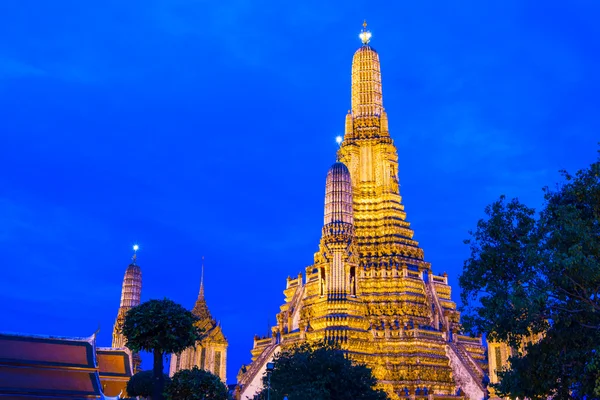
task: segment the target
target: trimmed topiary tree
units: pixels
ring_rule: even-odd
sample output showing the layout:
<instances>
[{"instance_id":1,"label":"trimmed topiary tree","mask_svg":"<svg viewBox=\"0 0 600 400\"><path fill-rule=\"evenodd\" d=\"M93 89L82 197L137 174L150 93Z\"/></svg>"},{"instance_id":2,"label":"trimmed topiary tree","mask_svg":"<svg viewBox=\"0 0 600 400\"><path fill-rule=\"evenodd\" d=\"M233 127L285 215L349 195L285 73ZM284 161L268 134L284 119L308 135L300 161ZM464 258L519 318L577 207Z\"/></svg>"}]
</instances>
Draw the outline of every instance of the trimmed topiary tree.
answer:
<instances>
[{"instance_id":1,"label":"trimmed topiary tree","mask_svg":"<svg viewBox=\"0 0 600 400\"><path fill-rule=\"evenodd\" d=\"M199 320L196 316L182 306L168 299L162 300L151 300L134 307L127 312L123 328L123 333L127 341L126 346L134 352L147 351L153 353L154 362L152 396L152 400L162 400L164 387L163 358L165 354L181 352L187 348L193 346L200 337L200 332L195 323Z\"/></svg>"},{"instance_id":2,"label":"trimmed topiary tree","mask_svg":"<svg viewBox=\"0 0 600 400\"><path fill-rule=\"evenodd\" d=\"M228 389L218 376L194 366L194 368L181 370L174 374L170 383L165 388L165 396L167 400L228 400Z\"/></svg>"},{"instance_id":3,"label":"trimmed topiary tree","mask_svg":"<svg viewBox=\"0 0 600 400\"><path fill-rule=\"evenodd\" d=\"M152 395L153 375L153 370L147 370L145 371L141 371L133 375L129 380L126 387L127 395L130 397L149 397ZM163 374L166 383L170 382L170 378L165 374Z\"/></svg>"}]
</instances>

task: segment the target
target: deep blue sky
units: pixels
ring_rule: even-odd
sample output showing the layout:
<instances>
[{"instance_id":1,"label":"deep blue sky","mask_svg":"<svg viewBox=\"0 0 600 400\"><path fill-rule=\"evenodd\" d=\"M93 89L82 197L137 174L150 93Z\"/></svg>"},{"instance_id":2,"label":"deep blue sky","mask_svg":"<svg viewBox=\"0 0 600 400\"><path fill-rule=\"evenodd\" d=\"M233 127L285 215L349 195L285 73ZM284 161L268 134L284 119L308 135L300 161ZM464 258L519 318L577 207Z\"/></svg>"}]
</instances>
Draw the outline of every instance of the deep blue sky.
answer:
<instances>
[{"instance_id":1,"label":"deep blue sky","mask_svg":"<svg viewBox=\"0 0 600 400\"><path fill-rule=\"evenodd\" d=\"M0 8L0 331L82 336L91 334L100 324L99 345L108 346L119 302L122 278L135 242L140 243L139 262L143 271L143 300L168 297L191 308L198 293L201 256L207 257L205 279L208 304L229 339L228 378L232 382L242 362L248 362L254 333L264 333L282 301L286 277L293 276L310 264L321 233L325 174L335 157L335 136L342 133L350 98L350 69L362 21L366 17L382 62L384 101L399 154L401 189L409 220L435 272L448 271L458 301L457 277L468 253L463 241L488 204L504 193L538 207L542 201L541 187L559 181L558 169L578 170L595 160L600 136L600 3L595 0L551 1L506 0L501 2L463 1L251 1L133 0L73 1L4 0Z\"/></svg>"}]
</instances>

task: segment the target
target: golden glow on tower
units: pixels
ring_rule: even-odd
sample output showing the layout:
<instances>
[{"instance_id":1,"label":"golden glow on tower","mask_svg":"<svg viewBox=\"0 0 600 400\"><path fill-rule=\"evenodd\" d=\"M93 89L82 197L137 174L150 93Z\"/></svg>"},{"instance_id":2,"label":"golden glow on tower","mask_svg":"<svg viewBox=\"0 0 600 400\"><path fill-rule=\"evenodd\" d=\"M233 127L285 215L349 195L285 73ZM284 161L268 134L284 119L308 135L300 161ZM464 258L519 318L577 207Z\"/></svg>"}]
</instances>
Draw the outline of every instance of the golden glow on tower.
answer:
<instances>
[{"instance_id":1,"label":"golden glow on tower","mask_svg":"<svg viewBox=\"0 0 600 400\"><path fill-rule=\"evenodd\" d=\"M364 23L361 35L362 46L355 52L352 63L352 85L351 109L346 116L344 136L337 153L338 161L330 169L327 176L324 221L321 239L312 265L296 278L288 278L284 292L285 301L277 315L277 323L267 337L255 337L252 364L238 375L239 399L252 398L260 389L265 365L279 349L305 341L327 340L338 343L353 360L368 365L391 400L410 398L453 399L459 387L472 399L484 398L484 389L481 384L485 359L481 338L471 338L460 334L460 315L452 298L447 275L435 275L416 241L406 217L399 190L398 153L389 134L387 116L383 108L379 55L369 45L371 36Z\"/></svg>"},{"instance_id":2,"label":"golden glow on tower","mask_svg":"<svg viewBox=\"0 0 600 400\"><path fill-rule=\"evenodd\" d=\"M366 21L363 30L360 35L363 46L357 50L353 58L352 67L352 114L354 118L365 117L377 117L381 116L383 111L382 90L380 66L378 54L373 48L368 45L372 34L366 30Z\"/></svg>"}]
</instances>

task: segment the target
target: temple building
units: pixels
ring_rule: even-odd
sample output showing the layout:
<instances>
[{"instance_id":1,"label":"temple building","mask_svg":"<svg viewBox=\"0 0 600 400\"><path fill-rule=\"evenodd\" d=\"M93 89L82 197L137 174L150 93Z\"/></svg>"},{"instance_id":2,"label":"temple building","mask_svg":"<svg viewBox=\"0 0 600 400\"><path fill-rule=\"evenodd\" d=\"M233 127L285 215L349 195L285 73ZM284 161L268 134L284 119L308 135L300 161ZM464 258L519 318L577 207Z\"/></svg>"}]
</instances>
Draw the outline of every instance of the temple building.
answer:
<instances>
[{"instance_id":1,"label":"temple building","mask_svg":"<svg viewBox=\"0 0 600 400\"><path fill-rule=\"evenodd\" d=\"M128 349L96 348L96 334L84 338L18 334L10 333L0 333L0 398L29 400L36 399L52 399L56 400L77 399L115 399L127 397L126 384L133 373L131 354Z\"/></svg>"},{"instance_id":2,"label":"temple building","mask_svg":"<svg viewBox=\"0 0 600 400\"><path fill-rule=\"evenodd\" d=\"M179 354L173 354L171 358L169 372L170 376L183 369L190 369L196 366L201 369L208 371L220 377L223 382L226 383L226 367L228 342L223 333L220 325L216 320L212 318L205 299L204 288L204 261L202 267L200 286L198 297L191 312L200 319L196 325L203 331L201 340L197 342L195 346L187 349Z\"/></svg>"},{"instance_id":3,"label":"temple building","mask_svg":"<svg viewBox=\"0 0 600 400\"><path fill-rule=\"evenodd\" d=\"M122 329L127 311L140 304L141 299L142 279L142 274L141 269L136 263L138 246L134 244L134 254L132 258L132 262L127 268L123 280L120 304L113 330L112 341L112 348L125 348L126 339L122 333ZM133 363L134 373L140 371L141 359L138 353L133 353Z\"/></svg>"},{"instance_id":4,"label":"temple building","mask_svg":"<svg viewBox=\"0 0 600 400\"><path fill-rule=\"evenodd\" d=\"M355 360L371 368L379 383L392 399L420 396L438 399L454 396L458 398L483 399L485 391L482 382L486 368L485 351L481 338L473 338L460 334L460 315L453 301L447 275L435 275L413 235L399 191L398 154L388 129L388 119L383 103L379 55L370 44L371 35L365 24L360 36L362 45L353 56L351 79L351 109L346 116L344 136L337 154L337 161L329 170L326 177L324 222L318 250L314 256L314 262L295 278L288 278L284 292L285 301L277 315L277 324L266 338L255 337L251 365L242 369L238 377L238 399L252 399L261 388L266 365L281 348L305 341L327 340L338 343Z\"/></svg>"}]
</instances>

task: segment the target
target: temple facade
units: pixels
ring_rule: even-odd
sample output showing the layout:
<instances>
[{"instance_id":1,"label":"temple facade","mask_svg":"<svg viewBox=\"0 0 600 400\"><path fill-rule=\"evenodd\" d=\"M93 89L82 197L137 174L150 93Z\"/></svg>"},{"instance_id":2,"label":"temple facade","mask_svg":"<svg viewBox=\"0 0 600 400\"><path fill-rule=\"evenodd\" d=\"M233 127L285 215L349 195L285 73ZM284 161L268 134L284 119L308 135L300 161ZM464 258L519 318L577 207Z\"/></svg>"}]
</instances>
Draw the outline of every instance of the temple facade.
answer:
<instances>
[{"instance_id":1,"label":"temple facade","mask_svg":"<svg viewBox=\"0 0 600 400\"><path fill-rule=\"evenodd\" d=\"M203 331L202 338L196 345L185 350L179 354L172 354L169 369L169 375L172 376L178 371L184 369L190 369L196 366L201 369L208 371L220 377L223 382L226 383L226 368L228 343L223 333L220 325L216 320L212 318L205 299L203 276L204 265L202 265L202 270L200 288L197 300L191 312L200 319L197 324L199 328Z\"/></svg>"},{"instance_id":2,"label":"temple facade","mask_svg":"<svg viewBox=\"0 0 600 400\"><path fill-rule=\"evenodd\" d=\"M136 264L137 256L134 252L131 264L127 267L122 284L122 288L120 304L113 330L112 341L112 349L125 348L126 340L122 332L123 325L125 320L125 316L128 310L140 304L141 299L142 279L142 275L141 268ZM139 354L135 353L133 356L133 369L135 374L140 370L141 360ZM133 249L137 252L137 244Z\"/></svg>"},{"instance_id":3,"label":"temple facade","mask_svg":"<svg viewBox=\"0 0 600 400\"><path fill-rule=\"evenodd\" d=\"M519 348L512 348L507 342L492 341L488 341L489 378L491 384L498 384L501 380L498 373L510 369L510 363L509 358L512 357L526 354L526 348L528 344L540 342L545 334L541 333L537 334L531 334L523 338L523 339ZM492 388L490 387L490 399L500 399Z\"/></svg>"},{"instance_id":4,"label":"temple facade","mask_svg":"<svg viewBox=\"0 0 600 400\"><path fill-rule=\"evenodd\" d=\"M352 63L351 109L346 116L344 137L337 154L338 161L329 169L326 180L324 222L318 250L314 256L314 262L295 278L288 278L284 292L285 299L277 316L277 323L268 337L255 337L251 365L243 368L238 377L238 399L252 399L262 387L262 378L266 365L281 348L305 341L327 340L338 343L355 361L369 366L391 399L419 396L483 399L485 391L482 382L486 368L485 351L481 338L473 338L460 334L460 315L451 299L451 291L446 274L439 276L434 274L410 228L399 191L398 154L388 129L388 120L383 101L379 55L370 44L371 35L365 26L360 35L362 46L355 52Z\"/></svg>"}]
</instances>

